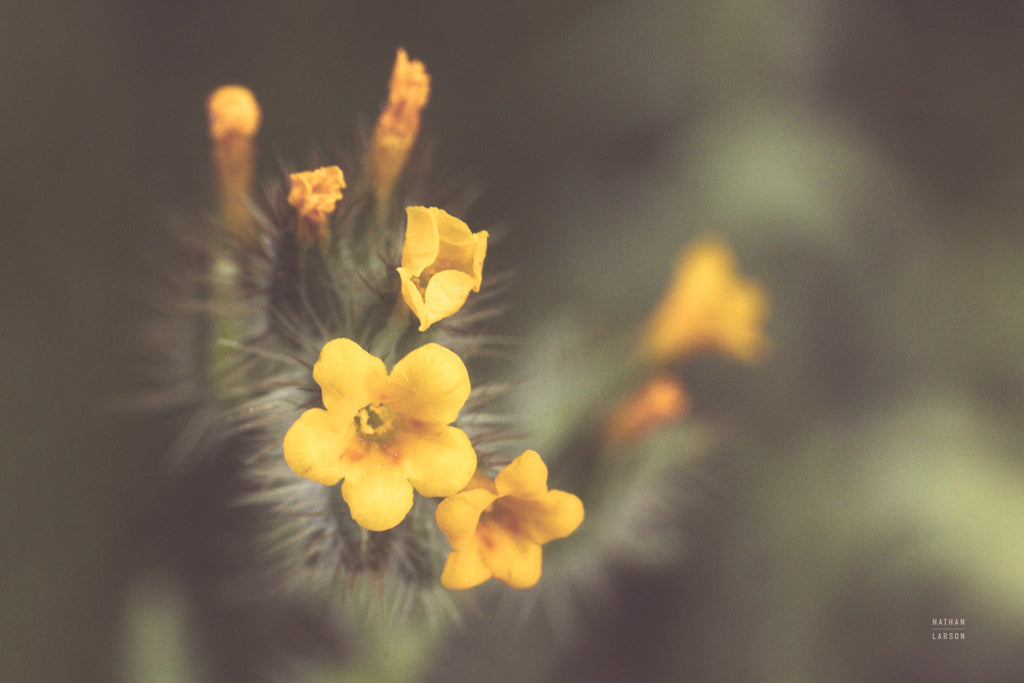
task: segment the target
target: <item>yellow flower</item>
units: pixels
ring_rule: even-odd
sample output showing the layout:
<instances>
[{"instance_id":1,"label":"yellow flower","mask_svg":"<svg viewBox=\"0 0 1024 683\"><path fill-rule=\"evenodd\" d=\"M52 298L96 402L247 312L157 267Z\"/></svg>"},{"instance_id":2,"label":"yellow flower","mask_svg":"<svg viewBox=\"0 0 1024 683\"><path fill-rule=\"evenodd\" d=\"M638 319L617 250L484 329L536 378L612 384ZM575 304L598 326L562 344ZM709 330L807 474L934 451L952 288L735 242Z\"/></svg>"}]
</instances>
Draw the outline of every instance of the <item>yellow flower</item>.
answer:
<instances>
[{"instance_id":1,"label":"yellow flower","mask_svg":"<svg viewBox=\"0 0 1024 683\"><path fill-rule=\"evenodd\" d=\"M254 171L256 151L253 140L260 126L261 112L258 103L250 90L240 85L227 85L217 89L209 95L206 101L212 147L211 151L218 185L218 197L224 222L229 232L244 242L253 242L254 236L249 212L244 199L249 195Z\"/></svg>"},{"instance_id":2,"label":"yellow flower","mask_svg":"<svg viewBox=\"0 0 1024 683\"><path fill-rule=\"evenodd\" d=\"M745 362L757 361L769 346L763 334L763 324L768 312L768 296L758 284L739 278L732 252L722 243L709 238L686 249L678 263L672 284L648 323L644 342L647 355L659 361L676 361L705 350L716 350Z\"/></svg>"},{"instance_id":3,"label":"yellow flower","mask_svg":"<svg viewBox=\"0 0 1024 683\"><path fill-rule=\"evenodd\" d=\"M436 522L448 538L453 549L442 572L441 584L450 590L471 588L493 577L515 588L527 588L537 583L541 575L542 545L570 534L583 522L584 510L579 498L567 492L547 489L547 468L536 451L526 451L501 471L493 481L481 475L476 476L465 490L442 501L436 511Z\"/></svg>"},{"instance_id":4,"label":"yellow flower","mask_svg":"<svg viewBox=\"0 0 1024 683\"><path fill-rule=\"evenodd\" d=\"M427 344L409 353L387 373L383 362L365 351L350 339L334 339L324 346L312 374L321 389L326 410L315 408L305 411L286 433L284 440L285 461L298 475L331 486L344 479L341 491L355 521L368 530L381 531L394 527L403 520L413 504L413 489L428 497L443 497L459 491L470 479L476 467L476 453L464 431L448 425L455 420L471 389L466 367L455 353L436 344Z\"/></svg>"},{"instance_id":5,"label":"yellow flower","mask_svg":"<svg viewBox=\"0 0 1024 683\"><path fill-rule=\"evenodd\" d=\"M310 171L290 174L291 184L288 201L296 210L299 220L300 234L308 241L323 241L326 237L326 217L335 210L336 204L343 196L340 190L346 187L342 170L336 166L329 166Z\"/></svg>"},{"instance_id":6,"label":"yellow flower","mask_svg":"<svg viewBox=\"0 0 1024 683\"><path fill-rule=\"evenodd\" d=\"M400 266L397 270L401 279L402 294L404 301L420 320L419 331L425 331L435 322L451 315L460 309L471 291L478 292L482 281L482 269L486 254L488 233L484 230L473 234L464 222L437 208L407 207L407 226Z\"/></svg>"},{"instance_id":7,"label":"yellow flower","mask_svg":"<svg viewBox=\"0 0 1024 683\"><path fill-rule=\"evenodd\" d=\"M389 198L394 185L404 169L409 155L417 139L420 126L420 114L428 102L430 93L430 77L421 61L417 60L410 61L405 50L398 48L389 86L388 102L377 120L372 137L370 166L372 177L372 186L379 202L384 202Z\"/></svg>"}]
</instances>

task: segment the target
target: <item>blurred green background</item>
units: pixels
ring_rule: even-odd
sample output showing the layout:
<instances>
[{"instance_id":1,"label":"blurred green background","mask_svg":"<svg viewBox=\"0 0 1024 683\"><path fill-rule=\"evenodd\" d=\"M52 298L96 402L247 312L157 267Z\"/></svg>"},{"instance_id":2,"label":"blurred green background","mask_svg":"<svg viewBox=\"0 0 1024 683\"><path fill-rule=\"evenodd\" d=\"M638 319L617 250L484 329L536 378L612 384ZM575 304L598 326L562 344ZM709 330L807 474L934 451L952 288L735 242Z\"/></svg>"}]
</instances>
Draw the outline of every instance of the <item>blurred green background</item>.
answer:
<instances>
[{"instance_id":1,"label":"blurred green background","mask_svg":"<svg viewBox=\"0 0 1024 683\"><path fill-rule=\"evenodd\" d=\"M587 616L580 637L559 651L548 677L612 680L1022 680L1024 675L1024 465L1019 424L1024 406L1024 205L1020 188L1024 177L1024 12L1018 3L814 2L405 2L99 2L6 3L1 53L0 146L4 154L2 279L3 521L0 668L6 681L113 680L120 668L123 594L147 549L140 546L170 426L122 416L111 408L132 386L130 323L140 316L149 274L140 255L153 257L180 218L204 209L209 200L203 97L222 82L243 82L255 91L265 111L260 150L268 173L278 156L302 164L313 150L350 145L354 121L371 122L379 109L396 45L425 62L434 79L424 127L438 142L437 166L456 180L479 181L483 193L468 223L508 228L488 262L520 272L503 326L538 345L567 343L564 330L596 340L641 321L668 279L674 252L697 234L718 231L735 246L745 271L763 282L773 297L774 356L754 371L713 363L695 367L689 379L702 413L737 425L702 515L680 532L689 550L654 573L624 567L607 602ZM513 673L540 646L483 630L439 656L438 679L479 680L500 656ZM950 644L931 640L932 617L967 617L968 641Z\"/></svg>"}]
</instances>

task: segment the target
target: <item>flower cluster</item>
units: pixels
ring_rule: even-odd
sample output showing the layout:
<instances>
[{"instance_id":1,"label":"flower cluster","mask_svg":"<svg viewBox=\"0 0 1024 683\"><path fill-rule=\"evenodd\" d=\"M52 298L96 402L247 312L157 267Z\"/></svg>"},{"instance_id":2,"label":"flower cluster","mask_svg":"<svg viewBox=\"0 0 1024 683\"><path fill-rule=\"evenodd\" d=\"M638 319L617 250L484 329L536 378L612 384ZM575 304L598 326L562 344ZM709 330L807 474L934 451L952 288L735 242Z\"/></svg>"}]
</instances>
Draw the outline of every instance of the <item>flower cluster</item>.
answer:
<instances>
[{"instance_id":1,"label":"flower cluster","mask_svg":"<svg viewBox=\"0 0 1024 683\"><path fill-rule=\"evenodd\" d=\"M471 324L487 318L480 313L489 235L411 192L428 184L403 180L426 167L412 160L432 82L423 64L398 49L385 104L373 128L363 166L326 165L282 176L262 203L252 197L253 144L261 114L252 93L236 85L217 90L208 100L210 135L220 188L220 225L236 239L215 241L222 248L209 261L212 273L223 277L205 292L212 304L198 335L208 347L197 365L222 361L226 371L205 373L214 390L205 394L228 419L230 436L212 448L238 449L237 460L250 467L251 499L267 519L259 552L290 585L360 576L398 578L404 586L467 590L494 578L516 589L534 586L541 579L543 546L574 533L584 521L584 501L570 492L548 488L548 467L537 452L513 445L522 455L509 462L506 411L480 408L499 390L480 380L466 363L499 345ZM715 350L743 361L759 359L767 347L762 330L768 299L759 286L738 276L732 253L720 242L704 240L682 255L672 284L645 328L636 355L624 354L631 375L613 389L622 392L564 429L594 448L552 447L558 474L582 477L591 496L595 489L588 478L608 452L621 451L689 413L690 397L670 367L702 351Z\"/></svg>"},{"instance_id":2,"label":"flower cluster","mask_svg":"<svg viewBox=\"0 0 1024 683\"><path fill-rule=\"evenodd\" d=\"M471 294L482 289L488 232L473 232L465 222L438 207L406 206L402 249L387 281L375 285L365 307L357 308L352 299L337 307L319 305L313 292L299 292L314 310L362 310L346 318L363 324L323 325L338 331L322 346L312 372L322 403L305 409L284 433L282 445L284 460L296 475L328 487L337 487L353 521L366 531L382 533L397 528L415 511L417 499L442 499L435 522L454 547L440 581L448 588L467 588L493 576L515 587L528 587L539 580L541 545L571 533L582 520L582 502L570 493L546 490L546 469L535 452L526 453L489 481L469 435L455 424L471 393L470 373L457 352L421 336L463 308ZM399 49L391 79L389 99L374 128L369 162L370 184L375 200L373 213L364 218L350 210L341 219L331 218L346 186L343 172L337 165L291 174L287 201L294 211L298 242L319 244L330 263L330 234L345 237L342 272L324 272L326 282L346 282L346 289L366 280L371 261L389 250L390 212L381 210L404 172L419 129L420 113L428 101L430 80L423 65ZM464 500L481 500L489 495L488 503L466 516ZM377 311L391 308L390 316L378 316ZM370 222L350 226L352 220Z\"/></svg>"},{"instance_id":3,"label":"flower cluster","mask_svg":"<svg viewBox=\"0 0 1024 683\"><path fill-rule=\"evenodd\" d=\"M445 497L437 509L437 523L454 547L441 578L442 585L454 589L470 588L493 576L513 587L527 588L541 578L541 545L572 533L583 520L583 503L569 492L547 490L547 469L537 453L529 450L502 470L493 481L476 471L477 457L465 432L451 425L471 392L467 368L455 353L436 344L422 345L397 362L388 374L382 362L348 339L335 339L325 345L313 370L326 409L307 409L284 435L284 459L296 474L330 487L344 480L340 491L356 522L370 531L383 531L399 525L413 505L413 490L426 497Z\"/></svg>"}]
</instances>

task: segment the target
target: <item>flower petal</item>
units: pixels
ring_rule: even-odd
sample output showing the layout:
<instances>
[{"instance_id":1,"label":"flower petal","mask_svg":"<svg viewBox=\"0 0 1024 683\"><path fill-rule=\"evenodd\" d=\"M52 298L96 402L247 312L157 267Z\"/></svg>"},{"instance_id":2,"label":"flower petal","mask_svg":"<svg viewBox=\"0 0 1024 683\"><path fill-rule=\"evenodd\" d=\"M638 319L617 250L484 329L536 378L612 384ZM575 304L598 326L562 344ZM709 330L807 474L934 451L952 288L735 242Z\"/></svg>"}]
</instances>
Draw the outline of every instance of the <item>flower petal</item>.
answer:
<instances>
[{"instance_id":1,"label":"flower petal","mask_svg":"<svg viewBox=\"0 0 1024 683\"><path fill-rule=\"evenodd\" d=\"M547 492L547 481L548 471L546 466L536 451L528 450L507 465L495 478L495 484L499 496L513 496L527 499L542 496Z\"/></svg>"},{"instance_id":2,"label":"flower petal","mask_svg":"<svg viewBox=\"0 0 1024 683\"><path fill-rule=\"evenodd\" d=\"M441 242L453 245L472 245L474 240L473 233L465 222L441 209L437 208L426 209L431 212Z\"/></svg>"},{"instance_id":3,"label":"flower petal","mask_svg":"<svg viewBox=\"0 0 1024 683\"><path fill-rule=\"evenodd\" d=\"M440 243L439 252L435 260L438 264L437 269L442 271L452 269L469 275L472 280L472 291L479 291L482 278L482 270L487 248L488 231L482 231L473 233L465 222L438 209L438 213L435 217Z\"/></svg>"},{"instance_id":4,"label":"flower petal","mask_svg":"<svg viewBox=\"0 0 1024 683\"><path fill-rule=\"evenodd\" d=\"M300 476L329 486L336 484L346 475L346 466L342 456L354 433L354 426L349 426L336 420L328 412L318 408L314 408L304 412L299 418L287 431L283 443L285 460L294 472Z\"/></svg>"},{"instance_id":5,"label":"flower petal","mask_svg":"<svg viewBox=\"0 0 1024 683\"><path fill-rule=\"evenodd\" d=\"M429 424L446 425L454 421L469 395L471 387L467 369L457 354L437 344L430 343L412 351L394 365L390 377L393 409L398 413Z\"/></svg>"},{"instance_id":6,"label":"flower petal","mask_svg":"<svg viewBox=\"0 0 1024 683\"><path fill-rule=\"evenodd\" d=\"M473 292L479 292L482 281L482 270L487 251L487 241L488 235L487 231L481 231L475 234L476 242L474 249L472 264Z\"/></svg>"},{"instance_id":7,"label":"flower petal","mask_svg":"<svg viewBox=\"0 0 1024 683\"><path fill-rule=\"evenodd\" d=\"M454 270L444 270L431 277L424 292L424 313L420 315L421 323L420 331L425 331L430 325L455 313L462 307L475 285L473 277L462 272Z\"/></svg>"},{"instance_id":8,"label":"flower petal","mask_svg":"<svg viewBox=\"0 0 1024 683\"><path fill-rule=\"evenodd\" d=\"M440 249L435 261L435 271L454 270L470 275L472 281L472 291L478 291L482 280L482 268L486 253L488 233L484 231L473 233L465 222L440 210L435 217L440 241Z\"/></svg>"},{"instance_id":9,"label":"flower petal","mask_svg":"<svg viewBox=\"0 0 1024 683\"><path fill-rule=\"evenodd\" d=\"M449 554L440 579L442 586L451 590L461 590L474 587L486 581L492 577L493 573L484 562L477 543L475 542L465 550L456 550Z\"/></svg>"},{"instance_id":10,"label":"flower petal","mask_svg":"<svg viewBox=\"0 0 1024 683\"><path fill-rule=\"evenodd\" d=\"M448 539L453 549L458 550L469 549L473 543L477 526L482 512L495 500L496 496L485 489L471 489L446 498L439 503L435 513L435 518L439 527Z\"/></svg>"},{"instance_id":11,"label":"flower petal","mask_svg":"<svg viewBox=\"0 0 1024 683\"><path fill-rule=\"evenodd\" d=\"M468 437L461 429L446 426L426 433L404 433L399 437L398 448L401 455L400 461L405 475L418 493L428 497L450 496L460 491L470 480L477 466L476 453Z\"/></svg>"},{"instance_id":12,"label":"flower petal","mask_svg":"<svg viewBox=\"0 0 1024 683\"><path fill-rule=\"evenodd\" d=\"M378 398L387 381L387 371L382 361L364 350L355 342L349 339L334 339L324 346L313 370L313 378L321 386L324 406L342 420L355 415L359 409Z\"/></svg>"},{"instance_id":13,"label":"flower petal","mask_svg":"<svg viewBox=\"0 0 1024 683\"><path fill-rule=\"evenodd\" d=\"M581 500L575 495L559 490L551 490L538 499L524 500L509 496L501 499L503 505L515 514L518 525L518 531L539 544L545 544L553 540L563 538L574 532L584 520L584 507Z\"/></svg>"},{"instance_id":14,"label":"flower petal","mask_svg":"<svg viewBox=\"0 0 1024 683\"><path fill-rule=\"evenodd\" d=\"M494 577L515 588L528 588L536 584L540 579L542 567L542 547L525 536L513 532L498 522L483 516L477 532L483 562L493 571Z\"/></svg>"},{"instance_id":15,"label":"flower petal","mask_svg":"<svg viewBox=\"0 0 1024 683\"><path fill-rule=\"evenodd\" d=\"M353 520L370 531L383 531L398 525L407 515L413 504L413 489L402 473L400 467L391 462L389 457L378 452L370 452L347 474L341 488L342 496L349 506Z\"/></svg>"},{"instance_id":16,"label":"flower petal","mask_svg":"<svg viewBox=\"0 0 1024 683\"><path fill-rule=\"evenodd\" d=\"M403 300L421 322L420 331L425 331L433 321L428 322L426 318L425 305L423 294L412 279L416 274L412 270L402 267L398 267L397 270L400 277L401 285L401 292Z\"/></svg>"},{"instance_id":17,"label":"flower petal","mask_svg":"<svg viewBox=\"0 0 1024 683\"><path fill-rule=\"evenodd\" d=\"M435 217L439 209L419 206L406 207L407 221L405 240L402 251L401 266L411 271L418 276L425 268L433 263L439 253L439 237Z\"/></svg>"}]
</instances>

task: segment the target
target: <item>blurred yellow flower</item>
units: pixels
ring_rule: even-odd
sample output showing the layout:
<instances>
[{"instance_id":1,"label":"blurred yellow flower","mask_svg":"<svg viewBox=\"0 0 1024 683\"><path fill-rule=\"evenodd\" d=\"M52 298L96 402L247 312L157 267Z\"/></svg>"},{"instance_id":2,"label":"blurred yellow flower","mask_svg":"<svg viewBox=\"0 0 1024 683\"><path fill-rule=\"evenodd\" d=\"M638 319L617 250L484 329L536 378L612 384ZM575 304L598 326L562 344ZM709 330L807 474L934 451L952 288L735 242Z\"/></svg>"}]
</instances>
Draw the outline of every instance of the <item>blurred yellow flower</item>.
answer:
<instances>
[{"instance_id":1,"label":"blurred yellow flower","mask_svg":"<svg viewBox=\"0 0 1024 683\"><path fill-rule=\"evenodd\" d=\"M690 409L690 398L679 380L667 374L660 374L651 378L641 387L618 404L610 415L606 424L606 437L611 444L623 444L633 442L666 425L682 419Z\"/></svg>"},{"instance_id":2,"label":"blurred yellow flower","mask_svg":"<svg viewBox=\"0 0 1024 683\"><path fill-rule=\"evenodd\" d=\"M420 114L428 103L430 92L430 77L421 61L409 59L405 49L398 48L389 85L388 102L377 121L372 136L370 164L372 186L379 202L386 202L394 186L404 169L410 153L417 139L420 126Z\"/></svg>"},{"instance_id":3,"label":"blurred yellow flower","mask_svg":"<svg viewBox=\"0 0 1024 683\"><path fill-rule=\"evenodd\" d=\"M679 260L672 283L647 325L644 341L646 355L658 361L669 362L681 360L701 351L716 350L743 362L755 362L767 351L768 343L764 335L763 326L769 307L767 295L758 284L741 278L737 273L734 257L726 245L714 239L705 239L687 249Z\"/></svg>"},{"instance_id":4,"label":"blurred yellow flower","mask_svg":"<svg viewBox=\"0 0 1024 683\"><path fill-rule=\"evenodd\" d=\"M547 488L547 467L535 451L526 451L501 471L493 481L481 475L476 475L465 490L442 501L436 511L437 522L453 547L442 573L441 584L450 589L468 589L494 577L515 588L529 588L540 580L542 565L542 545L570 534L582 523L584 516L583 503L573 494Z\"/></svg>"},{"instance_id":5,"label":"blurred yellow flower","mask_svg":"<svg viewBox=\"0 0 1024 683\"><path fill-rule=\"evenodd\" d=\"M395 364L389 376L382 361L368 353L351 339L335 339L324 345L312 375L321 388L325 409L315 408L305 411L286 433L284 440L285 461L298 475L329 486L343 479L341 491L355 521L368 530L381 531L394 527L403 520L413 504L413 488L423 496L442 497L455 493L466 485L476 468L476 453L465 432L449 425L455 420L470 392L470 379L462 360L453 352L434 343L417 348Z\"/></svg>"},{"instance_id":6,"label":"blurred yellow flower","mask_svg":"<svg viewBox=\"0 0 1024 683\"><path fill-rule=\"evenodd\" d=\"M346 187L342 170L337 165L304 172L290 174L291 184L288 201L296 210L299 221L300 234L308 241L322 242L326 237L326 216L334 211L337 203L343 196L340 190Z\"/></svg>"},{"instance_id":7,"label":"blurred yellow flower","mask_svg":"<svg viewBox=\"0 0 1024 683\"><path fill-rule=\"evenodd\" d=\"M478 292L482 281L482 269L486 254L488 233L484 231L472 233L466 223L437 208L407 207L407 227L400 265L397 269L401 282L403 300L420 320L419 331L425 331L435 322L453 314L461 308L471 291Z\"/></svg>"},{"instance_id":8,"label":"blurred yellow flower","mask_svg":"<svg viewBox=\"0 0 1024 683\"><path fill-rule=\"evenodd\" d=\"M218 198L224 223L230 233L245 243L253 242L254 236L250 214L245 202L250 192L254 172L256 152L253 140L259 128L261 120L260 108L251 90L239 85L225 85L213 91L206 100L210 136L212 143L212 155L218 186Z\"/></svg>"}]
</instances>

